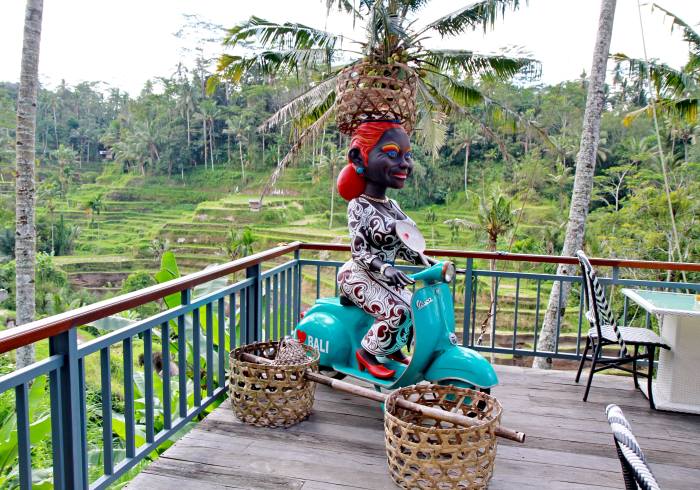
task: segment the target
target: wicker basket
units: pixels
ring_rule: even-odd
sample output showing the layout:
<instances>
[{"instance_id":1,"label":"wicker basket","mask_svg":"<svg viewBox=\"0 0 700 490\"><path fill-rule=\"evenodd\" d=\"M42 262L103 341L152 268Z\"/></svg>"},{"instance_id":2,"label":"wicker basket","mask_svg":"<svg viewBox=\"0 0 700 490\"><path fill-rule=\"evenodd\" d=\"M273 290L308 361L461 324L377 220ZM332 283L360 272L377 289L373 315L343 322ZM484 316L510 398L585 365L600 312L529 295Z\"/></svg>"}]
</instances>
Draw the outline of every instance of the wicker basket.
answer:
<instances>
[{"instance_id":1,"label":"wicker basket","mask_svg":"<svg viewBox=\"0 0 700 490\"><path fill-rule=\"evenodd\" d=\"M388 461L391 477L400 487L425 489L486 488L492 475L496 453L496 439L495 430L500 420L502 409L500 403L494 398L483 393L463 388L425 384L404 387L390 394L385 405L385 438ZM461 414L484 422L474 427L455 426L449 423L429 419L418 413L399 408L395 403L398 397L422 404Z\"/></svg>"},{"instance_id":2,"label":"wicker basket","mask_svg":"<svg viewBox=\"0 0 700 490\"><path fill-rule=\"evenodd\" d=\"M367 63L359 63L345 68L338 76L336 102L336 123L341 133L350 134L363 122L380 121L396 121L402 124L407 133L411 133L415 125L417 76L411 68L403 64L380 65Z\"/></svg>"},{"instance_id":3,"label":"wicker basket","mask_svg":"<svg viewBox=\"0 0 700 490\"><path fill-rule=\"evenodd\" d=\"M237 348L230 355L230 383L229 388L231 403L235 416L243 422L257 426L270 427L288 427L296 424L307 418L311 412L314 399L315 383L304 379L304 372L309 368L318 372L319 352L311 347L303 345L308 357L307 362L284 365L272 365L253 363L240 360L240 355L245 352L270 359L275 359L279 346L279 342L259 342Z\"/></svg>"}]
</instances>

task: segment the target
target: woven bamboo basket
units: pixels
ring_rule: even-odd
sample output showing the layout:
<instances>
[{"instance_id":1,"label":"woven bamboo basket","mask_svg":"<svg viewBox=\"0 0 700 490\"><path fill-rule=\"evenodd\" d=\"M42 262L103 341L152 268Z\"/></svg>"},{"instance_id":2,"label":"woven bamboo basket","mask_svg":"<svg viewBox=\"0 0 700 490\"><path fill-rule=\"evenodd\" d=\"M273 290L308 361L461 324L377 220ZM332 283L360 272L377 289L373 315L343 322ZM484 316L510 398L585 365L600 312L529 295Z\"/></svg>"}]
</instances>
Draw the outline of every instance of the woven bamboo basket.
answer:
<instances>
[{"instance_id":1,"label":"woven bamboo basket","mask_svg":"<svg viewBox=\"0 0 700 490\"><path fill-rule=\"evenodd\" d=\"M351 134L362 122L381 121L396 121L403 125L404 129L410 134L415 126L417 77L413 69L403 64L392 64L382 65L366 63L359 63L345 68L338 77L336 88L336 123L340 131L345 134Z\"/></svg>"},{"instance_id":2,"label":"woven bamboo basket","mask_svg":"<svg viewBox=\"0 0 700 490\"><path fill-rule=\"evenodd\" d=\"M294 363L259 364L243 361L239 358L243 352L270 359L275 359L280 345L278 342L258 342L237 348L230 354L230 381L229 390L232 407L235 415L239 420L252 425L264 427L289 427L298 423L307 418L311 412L314 399L315 383L305 379L304 374L307 369L318 371L319 352L311 347L301 344L306 352L306 361Z\"/></svg>"},{"instance_id":3,"label":"woven bamboo basket","mask_svg":"<svg viewBox=\"0 0 700 490\"><path fill-rule=\"evenodd\" d=\"M489 395L469 389L427 384L420 384L401 388L390 394L385 405L385 439L389 468L392 479L402 488L441 489L467 488L472 489L486 488L493 472L497 444L495 430L500 421L502 409L500 403ZM483 422L471 427L458 426L428 418L418 413L398 408L395 401L399 398L461 414Z\"/></svg>"}]
</instances>

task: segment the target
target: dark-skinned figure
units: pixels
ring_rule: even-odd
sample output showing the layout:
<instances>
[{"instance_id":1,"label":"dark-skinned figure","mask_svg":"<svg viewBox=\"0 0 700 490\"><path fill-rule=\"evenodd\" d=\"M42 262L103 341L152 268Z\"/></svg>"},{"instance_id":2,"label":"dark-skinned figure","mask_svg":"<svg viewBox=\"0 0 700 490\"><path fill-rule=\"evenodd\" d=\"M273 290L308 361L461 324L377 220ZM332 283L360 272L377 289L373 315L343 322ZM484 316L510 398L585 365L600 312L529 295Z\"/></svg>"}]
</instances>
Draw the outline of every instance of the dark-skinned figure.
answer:
<instances>
[{"instance_id":1,"label":"dark-skinned figure","mask_svg":"<svg viewBox=\"0 0 700 490\"><path fill-rule=\"evenodd\" d=\"M400 124L389 122L367 122L359 125L352 136L348 156L348 164L339 175L338 188L340 195L348 201L348 223L351 241L351 259L343 265L338 274L342 301L353 303L375 318L375 322L362 339L362 348L355 353L359 368L381 379L391 378L396 373L382 364L387 358L406 364L410 361L400 350L407 344L412 326L411 317L411 293L405 288L414 282L395 266L396 259L402 259L413 264L423 264L420 255L404 245L395 232L396 221L403 220L415 224L400 208L396 202L386 196L387 189L401 189L414 170L409 137Z\"/></svg>"}]
</instances>

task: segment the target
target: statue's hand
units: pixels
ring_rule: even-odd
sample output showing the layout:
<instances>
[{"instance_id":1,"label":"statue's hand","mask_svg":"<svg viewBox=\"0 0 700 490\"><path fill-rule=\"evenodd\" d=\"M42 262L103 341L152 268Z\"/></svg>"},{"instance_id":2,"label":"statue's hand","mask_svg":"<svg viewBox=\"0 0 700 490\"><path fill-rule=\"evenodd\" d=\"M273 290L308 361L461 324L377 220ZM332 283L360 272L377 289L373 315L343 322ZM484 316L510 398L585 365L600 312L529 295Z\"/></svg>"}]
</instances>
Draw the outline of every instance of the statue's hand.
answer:
<instances>
[{"instance_id":1,"label":"statue's hand","mask_svg":"<svg viewBox=\"0 0 700 490\"><path fill-rule=\"evenodd\" d=\"M430 266L432 266L438 263L439 261L436 259L426 255L423 257L425 257Z\"/></svg>"},{"instance_id":2,"label":"statue's hand","mask_svg":"<svg viewBox=\"0 0 700 490\"><path fill-rule=\"evenodd\" d=\"M416 282L410 278L404 273L392 266L386 268L383 275L391 285L399 287L403 287Z\"/></svg>"}]
</instances>

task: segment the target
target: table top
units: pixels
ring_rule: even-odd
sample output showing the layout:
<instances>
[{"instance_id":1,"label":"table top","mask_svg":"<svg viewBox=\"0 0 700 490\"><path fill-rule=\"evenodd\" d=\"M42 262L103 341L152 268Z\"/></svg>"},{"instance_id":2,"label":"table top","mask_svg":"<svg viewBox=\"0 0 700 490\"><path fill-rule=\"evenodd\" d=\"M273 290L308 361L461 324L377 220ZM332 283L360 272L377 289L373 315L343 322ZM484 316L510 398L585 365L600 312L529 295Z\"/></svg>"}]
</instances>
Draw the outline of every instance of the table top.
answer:
<instances>
[{"instance_id":1,"label":"table top","mask_svg":"<svg viewBox=\"0 0 700 490\"><path fill-rule=\"evenodd\" d=\"M696 316L700 317L700 305L695 302L695 294L690 294L645 290L631 289L623 288L621 292L643 308L653 314L670 314L688 316Z\"/></svg>"}]
</instances>

